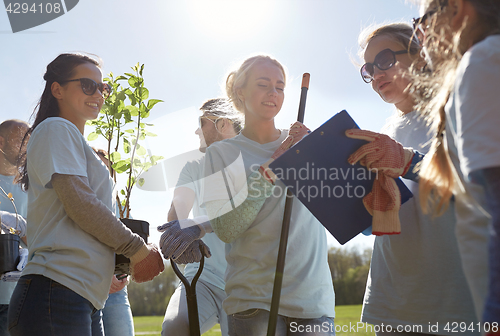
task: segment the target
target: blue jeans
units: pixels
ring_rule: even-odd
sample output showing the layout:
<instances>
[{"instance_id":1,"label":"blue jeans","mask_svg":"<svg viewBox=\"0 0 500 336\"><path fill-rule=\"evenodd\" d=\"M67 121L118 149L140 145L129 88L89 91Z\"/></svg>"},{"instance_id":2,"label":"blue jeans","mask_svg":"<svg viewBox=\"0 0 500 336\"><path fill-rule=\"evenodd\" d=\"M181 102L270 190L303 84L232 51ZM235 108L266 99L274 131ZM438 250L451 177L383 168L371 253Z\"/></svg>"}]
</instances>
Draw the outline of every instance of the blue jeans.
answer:
<instances>
[{"instance_id":1,"label":"blue jeans","mask_svg":"<svg viewBox=\"0 0 500 336\"><path fill-rule=\"evenodd\" d=\"M9 332L8 331L8 307L10 306L2 304L1 306L0 304L0 336L10 336Z\"/></svg>"},{"instance_id":2,"label":"blue jeans","mask_svg":"<svg viewBox=\"0 0 500 336\"><path fill-rule=\"evenodd\" d=\"M100 311L94 308L90 302L63 285L49 278L39 275L29 274L20 278L11 298L8 317L9 329L11 336L26 336L30 335L47 336L104 336Z\"/></svg>"},{"instance_id":3,"label":"blue jeans","mask_svg":"<svg viewBox=\"0 0 500 336\"><path fill-rule=\"evenodd\" d=\"M324 316L319 318L309 319L294 318L278 315L276 331L276 335L281 336L335 336L334 318ZM245 311L228 316L229 332L229 336L265 336L267 332L270 312L262 309L250 309Z\"/></svg>"},{"instance_id":4,"label":"blue jeans","mask_svg":"<svg viewBox=\"0 0 500 336\"><path fill-rule=\"evenodd\" d=\"M110 294L105 304L105 306L102 310L102 318L104 326L104 331L106 336L134 336L134 330L133 319L127 292L127 286L120 291Z\"/></svg>"}]
</instances>

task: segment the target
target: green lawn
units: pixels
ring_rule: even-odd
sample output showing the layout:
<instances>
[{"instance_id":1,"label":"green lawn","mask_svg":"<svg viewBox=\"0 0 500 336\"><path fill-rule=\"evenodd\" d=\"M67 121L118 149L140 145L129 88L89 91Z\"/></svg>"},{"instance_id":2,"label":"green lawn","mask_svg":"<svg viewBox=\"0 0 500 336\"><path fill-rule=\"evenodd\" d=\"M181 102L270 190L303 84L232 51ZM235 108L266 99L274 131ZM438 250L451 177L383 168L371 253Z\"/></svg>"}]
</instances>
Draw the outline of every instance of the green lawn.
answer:
<instances>
[{"instance_id":1,"label":"green lawn","mask_svg":"<svg viewBox=\"0 0 500 336\"><path fill-rule=\"evenodd\" d=\"M358 330L354 329L359 321L361 312L361 305L354 305L350 306L336 306L336 316L335 320L337 335L342 336L371 336L375 335L374 333L366 332L364 327ZM134 317L135 332L137 336L156 336L160 335L162 320L163 322L163 316L142 316L140 317ZM220 328L218 324L209 331L202 335L207 336L220 336Z\"/></svg>"}]
</instances>

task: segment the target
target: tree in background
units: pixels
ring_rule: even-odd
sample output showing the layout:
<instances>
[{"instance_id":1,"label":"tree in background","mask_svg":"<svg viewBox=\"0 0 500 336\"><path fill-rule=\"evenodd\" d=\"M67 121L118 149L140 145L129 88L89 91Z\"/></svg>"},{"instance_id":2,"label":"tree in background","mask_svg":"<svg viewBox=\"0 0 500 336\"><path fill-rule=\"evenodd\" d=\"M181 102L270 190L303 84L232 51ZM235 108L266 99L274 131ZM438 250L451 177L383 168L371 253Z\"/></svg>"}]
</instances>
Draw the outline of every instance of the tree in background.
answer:
<instances>
[{"instance_id":1,"label":"tree in background","mask_svg":"<svg viewBox=\"0 0 500 336\"><path fill-rule=\"evenodd\" d=\"M367 249L362 252L356 249L334 248L329 249L328 260L335 290L336 305L343 305L362 304L370 265L371 255L371 249Z\"/></svg>"},{"instance_id":2,"label":"tree in background","mask_svg":"<svg viewBox=\"0 0 500 336\"><path fill-rule=\"evenodd\" d=\"M357 249L335 248L330 248L328 255L328 260L332 277L334 284L336 300L335 305L345 305L362 304L367 279L370 265L371 253L371 249L367 249L361 252ZM163 273L158 276L152 281L139 284L132 282L128 287L128 293L132 311L134 316L147 316L158 315L163 316L166 307L179 281L169 264L167 264Z\"/></svg>"}]
</instances>

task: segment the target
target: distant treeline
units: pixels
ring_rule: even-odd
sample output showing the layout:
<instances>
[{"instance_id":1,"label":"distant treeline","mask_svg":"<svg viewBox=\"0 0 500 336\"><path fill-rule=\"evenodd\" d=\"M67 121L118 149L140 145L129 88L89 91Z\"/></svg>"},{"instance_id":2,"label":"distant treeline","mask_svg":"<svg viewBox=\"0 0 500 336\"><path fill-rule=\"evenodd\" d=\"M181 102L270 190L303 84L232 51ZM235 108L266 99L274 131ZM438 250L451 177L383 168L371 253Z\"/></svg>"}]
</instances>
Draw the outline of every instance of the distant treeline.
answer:
<instances>
[{"instance_id":1,"label":"distant treeline","mask_svg":"<svg viewBox=\"0 0 500 336\"><path fill-rule=\"evenodd\" d=\"M328 255L328 260L332 277L334 284L336 300L336 305L342 305L361 304L363 297L370 264L371 250L369 249L361 252L356 249L334 248L330 248ZM140 316L163 315L168 304L170 297L179 283L179 280L170 266L170 262L167 262L163 273L150 282L139 284L132 282L128 287L129 298L132 311L134 316Z\"/></svg>"}]
</instances>

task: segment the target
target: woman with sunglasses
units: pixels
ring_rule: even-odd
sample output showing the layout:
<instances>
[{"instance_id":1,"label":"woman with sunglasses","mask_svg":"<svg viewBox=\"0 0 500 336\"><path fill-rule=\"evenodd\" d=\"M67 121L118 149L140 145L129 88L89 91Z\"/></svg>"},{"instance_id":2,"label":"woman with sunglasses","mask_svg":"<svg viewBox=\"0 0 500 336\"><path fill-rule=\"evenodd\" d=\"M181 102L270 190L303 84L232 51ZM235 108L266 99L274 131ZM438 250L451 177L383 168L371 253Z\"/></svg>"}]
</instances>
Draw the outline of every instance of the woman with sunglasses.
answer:
<instances>
[{"instance_id":1,"label":"woman with sunglasses","mask_svg":"<svg viewBox=\"0 0 500 336\"><path fill-rule=\"evenodd\" d=\"M276 129L274 121L283 104L286 79L284 68L279 62L268 56L253 56L244 61L238 69L230 73L226 81L226 92L236 109L245 116L245 125L240 134L233 138L214 143L206 149L204 197L204 203L213 229L217 236L226 243L226 259L228 264L225 277L227 297L222 305L228 316L228 329L231 336L250 336L265 335L267 331L286 193L285 189L267 179L259 172L259 168L272 157L276 157L307 133L307 128L298 122L288 130ZM334 335L334 291L327 260L326 234L323 227L299 200L295 199L293 204L276 335Z\"/></svg>"},{"instance_id":2,"label":"woman with sunglasses","mask_svg":"<svg viewBox=\"0 0 500 336\"><path fill-rule=\"evenodd\" d=\"M418 201L418 184L408 179L417 179L414 173L410 171L404 177L403 181L413 193L414 197L401 206L399 213L401 225L401 234L378 235L375 239L362 312L362 321L385 327L376 335L420 335L424 334L453 335L453 332L445 330L446 324L450 322L464 322L468 325L476 322L472 301L462 268L455 233L455 218L452 205L441 217L434 218L428 215L424 215ZM417 156L428 152L428 128L423 120L415 110L415 101L408 89L409 84L408 71L414 61L422 63L419 58L420 44L413 36L413 29L405 23L394 23L375 28L370 26L360 36L360 55L367 62L361 68L362 79L367 83L371 83L373 90L379 94L382 99L396 107L396 115L390 118L385 128L385 134L406 146L411 147L418 151ZM374 234L379 229L373 227Z\"/></svg>"},{"instance_id":3,"label":"woman with sunglasses","mask_svg":"<svg viewBox=\"0 0 500 336\"><path fill-rule=\"evenodd\" d=\"M500 334L500 128L498 79L500 72L500 2L496 0L426 0L420 2L424 19L415 20L423 38L423 44L433 70L432 76L417 78L419 86L431 87L422 105L434 127L435 136L431 150L432 156L425 157L420 174L421 200L426 207L430 198L440 206L447 205L453 193L457 204L462 204L467 211L457 213L459 229L457 234L461 247L462 257L479 316L485 326L481 331ZM489 268L486 255L489 248Z\"/></svg>"},{"instance_id":4,"label":"woman with sunglasses","mask_svg":"<svg viewBox=\"0 0 500 336\"><path fill-rule=\"evenodd\" d=\"M61 54L48 65L44 77L46 85L38 105L33 125L27 133L31 135L28 143L24 162L20 168L20 182L24 190L28 190L28 246L30 250L29 260L12 296L9 312L9 328L11 335L103 335L100 312L109 293L114 267L114 252L130 257L132 278L139 282L150 281L163 270L163 260L154 245L146 245L142 239L124 226L113 214L112 180L105 166L85 140L83 136L86 121L97 117L105 98L110 94L110 86L103 84L99 63L90 57L78 54Z\"/></svg>"}]
</instances>

